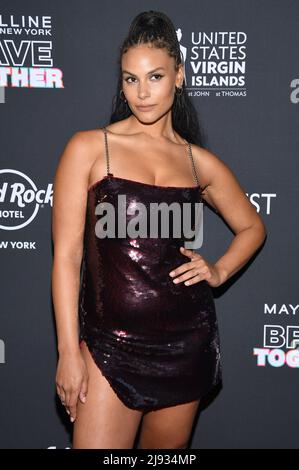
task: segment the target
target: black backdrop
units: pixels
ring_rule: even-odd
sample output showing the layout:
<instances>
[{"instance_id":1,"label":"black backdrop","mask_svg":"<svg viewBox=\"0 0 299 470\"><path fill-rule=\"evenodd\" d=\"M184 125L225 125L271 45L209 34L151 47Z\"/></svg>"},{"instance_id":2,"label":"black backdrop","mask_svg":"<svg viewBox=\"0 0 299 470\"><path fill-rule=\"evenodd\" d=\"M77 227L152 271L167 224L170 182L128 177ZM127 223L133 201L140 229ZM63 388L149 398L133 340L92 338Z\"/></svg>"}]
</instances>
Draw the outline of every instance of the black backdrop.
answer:
<instances>
[{"instance_id":1,"label":"black backdrop","mask_svg":"<svg viewBox=\"0 0 299 470\"><path fill-rule=\"evenodd\" d=\"M2 1L0 7L0 130L1 146L0 191L1 241L0 394L1 448L65 448L71 445L67 415L56 400L54 380L57 360L51 289L52 248L51 243L51 193L54 174L59 157L67 141L75 131L99 127L108 123L116 82L118 48L134 16L141 11L152 9L161 10L170 16L177 30L181 30L181 46L186 58L185 68L188 90L198 110L208 138L207 146L230 166L267 226L268 237L265 245L249 264L223 286L214 290L221 338L221 355L223 370L223 389L201 410L193 438L192 448L299 448L297 399L299 358L297 349L299 332L297 260L298 200L298 122L299 80L298 72L299 4L297 0L245 0L129 1L68 0L64 1L26 0ZM233 235L222 219L207 209L205 213L204 241L201 253L212 263L225 251ZM38 17L38 25L28 25L29 17ZM209 66L214 65L212 73L199 67L203 64Z\"/></svg>"}]
</instances>

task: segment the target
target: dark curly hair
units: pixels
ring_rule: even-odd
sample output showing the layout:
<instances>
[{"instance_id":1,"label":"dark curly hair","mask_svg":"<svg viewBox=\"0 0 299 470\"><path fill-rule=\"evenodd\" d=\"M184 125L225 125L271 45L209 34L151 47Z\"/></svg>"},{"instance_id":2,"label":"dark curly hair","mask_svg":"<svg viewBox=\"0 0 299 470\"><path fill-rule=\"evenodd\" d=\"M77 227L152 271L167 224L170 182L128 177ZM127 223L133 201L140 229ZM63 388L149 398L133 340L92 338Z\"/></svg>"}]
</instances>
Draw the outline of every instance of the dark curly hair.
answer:
<instances>
[{"instance_id":1,"label":"dark curly hair","mask_svg":"<svg viewBox=\"0 0 299 470\"><path fill-rule=\"evenodd\" d=\"M183 63L179 44L174 26L168 16L161 12L150 10L139 14L132 20L128 34L120 48L120 55L118 60L119 74L117 89L116 94L113 99L113 108L109 123L113 123L124 119L130 116L132 112L127 103L120 96L120 92L122 88L122 80L121 59L123 54L127 52L129 48L142 44L146 44L151 43L154 47L166 49L171 57L175 59L175 69L178 70L179 65ZM197 112L189 98L185 89L185 85L183 82L183 89L181 94L175 93L172 109L172 125L175 131L183 138L190 142L203 147L205 138L203 130L200 125Z\"/></svg>"}]
</instances>

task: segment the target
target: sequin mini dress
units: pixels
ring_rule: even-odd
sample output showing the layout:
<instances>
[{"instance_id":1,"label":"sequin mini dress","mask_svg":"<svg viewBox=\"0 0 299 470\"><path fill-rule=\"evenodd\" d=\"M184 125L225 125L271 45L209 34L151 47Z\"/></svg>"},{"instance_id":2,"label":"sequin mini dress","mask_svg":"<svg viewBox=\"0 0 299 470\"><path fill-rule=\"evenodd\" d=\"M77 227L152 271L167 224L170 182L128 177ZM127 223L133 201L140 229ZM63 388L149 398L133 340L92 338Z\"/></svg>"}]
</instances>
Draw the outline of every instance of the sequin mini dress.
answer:
<instances>
[{"instance_id":1,"label":"sequin mini dress","mask_svg":"<svg viewBox=\"0 0 299 470\"><path fill-rule=\"evenodd\" d=\"M110 173L107 130L104 126L107 173L102 179L94 183L88 190L79 299L79 323L80 345L85 342L95 363L120 400L129 408L145 412L198 400L222 380L219 334L215 306L211 288L205 280L186 286L183 281L175 285L168 272L191 260L180 252L180 246L184 246L185 237L133 237L128 236L99 238L95 229L99 216L96 208L104 201L113 205L117 215L119 195L126 195L126 209L134 207L138 203L143 203L147 209L151 203L189 203L202 202L201 191L193 160L191 144L187 142L189 155L196 186L186 187L159 186L118 177ZM132 220L134 210L127 210L125 215L127 224Z\"/></svg>"}]
</instances>

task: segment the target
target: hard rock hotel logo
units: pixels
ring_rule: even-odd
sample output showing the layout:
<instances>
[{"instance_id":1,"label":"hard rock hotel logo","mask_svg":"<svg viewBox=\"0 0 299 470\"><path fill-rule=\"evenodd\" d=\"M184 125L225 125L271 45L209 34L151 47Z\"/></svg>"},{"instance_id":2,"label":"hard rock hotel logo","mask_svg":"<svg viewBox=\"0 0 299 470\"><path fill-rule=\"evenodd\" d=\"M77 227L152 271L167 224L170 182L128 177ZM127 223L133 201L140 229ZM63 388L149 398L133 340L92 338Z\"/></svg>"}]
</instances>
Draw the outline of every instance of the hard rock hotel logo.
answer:
<instances>
[{"instance_id":1,"label":"hard rock hotel logo","mask_svg":"<svg viewBox=\"0 0 299 470\"><path fill-rule=\"evenodd\" d=\"M0 14L0 85L1 91L0 98L3 103L5 97L4 92L5 88L64 88L63 81L63 72L58 68L54 67L53 53L52 16L36 16L5 14Z\"/></svg>"},{"instance_id":2,"label":"hard rock hotel logo","mask_svg":"<svg viewBox=\"0 0 299 470\"><path fill-rule=\"evenodd\" d=\"M33 180L27 175L17 170L11 169L0 169L0 230L11 231L22 229L31 223L36 217L40 209L46 207L52 207L53 199L53 187L52 182L42 189L38 188ZM7 248L8 243L0 241L0 248Z\"/></svg>"},{"instance_id":3,"label":"hard rock hotel logo","mask_svg":"<svg viewBox=\"0 0 299 470\"><path fill-rule=\"evenodd\" d=\"M247 36L245 32L234 32L230 31L212 32L202 32L195 31L190 34L185 34L180 27L176 31L184 66L185 78L185 83L187 91L190 96L246 96L245 76L246 70L246 48Z\"/></svg>"}]
</instances>

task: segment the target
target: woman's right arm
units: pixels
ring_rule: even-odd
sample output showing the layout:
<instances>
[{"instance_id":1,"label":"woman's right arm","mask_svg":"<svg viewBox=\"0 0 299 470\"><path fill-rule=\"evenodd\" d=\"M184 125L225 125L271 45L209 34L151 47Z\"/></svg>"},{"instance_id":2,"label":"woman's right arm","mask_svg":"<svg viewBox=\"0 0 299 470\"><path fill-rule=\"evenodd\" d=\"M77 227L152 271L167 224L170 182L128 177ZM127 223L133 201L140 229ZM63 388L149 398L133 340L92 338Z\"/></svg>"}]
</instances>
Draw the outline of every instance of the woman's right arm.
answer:
<instances>
[{"instance_id":1,"label":"woman's right arm","mask_svg":"<svg viewBox=\"0 0 299 470\"><path fill-rule=\"evenodd\" d=\"M56 376L56 385L57 391L69 414L72 422L76 417L76 408L78 397L84 403L87 392L88 378L85 363L80 351L78 332L78 305L80 281L80 270L83 252L83 246L85 219L89 174L94 159L88 132L76 132L69 140L60 158L56 171L54 182L52 220L52 235L54 247L54 255L52 271L52 293L55 315L59 357Z\"/></svg>"}]
</instances>

